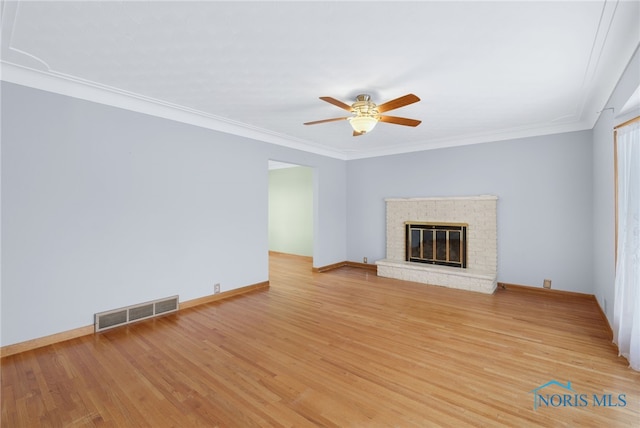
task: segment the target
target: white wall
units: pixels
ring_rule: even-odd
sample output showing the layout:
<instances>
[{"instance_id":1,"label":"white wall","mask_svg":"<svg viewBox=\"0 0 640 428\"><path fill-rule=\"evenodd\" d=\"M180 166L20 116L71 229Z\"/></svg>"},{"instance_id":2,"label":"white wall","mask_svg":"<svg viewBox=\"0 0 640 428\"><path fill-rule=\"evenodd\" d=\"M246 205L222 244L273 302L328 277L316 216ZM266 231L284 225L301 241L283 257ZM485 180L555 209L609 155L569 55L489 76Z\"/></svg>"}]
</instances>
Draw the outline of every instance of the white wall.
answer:
<instances>
[{"instance_id":1,"label":"white wall","mask_svg":"<svg viewBox=\"0 0 640 428\"><path fill-rule=\"evenodd\" d=\"M489 194L498 195L498 281L533 286L541 286L545 278L551 279L553 288L588 293L592 293L592 196L592 151L590 130L538 137L350 161L347 166L348 192L348 260L359 261L366 255L371 262L385 257L385 211L384 198L397 197L467 196Z\"/></svg>"},{"instance_id":2,"label":"white wall","mask_svg":"<svg viewBox=\"0 0 640 428\"><path fill-rule=\"evenodd\" d=\"M318 238L314 238L314 258L321 266L346 259L345 220L345 162L227 134L2 82L2 309L1 314L2 346L12 344L92 324L96 312L176 294L184 301L213 293L213 284L219 282L224 291L268 280L268 158L313 166L319 174L314 205Z\"/></svg>"},{"instance_id":3,"label":"white wall","mask_svg":"<svg viewBox=\"0 0 640 428\"><path fill-rule=\"evenodd\" d=\"M614 185L614 149L613 128L631 117L640 115L640 111L636 110L627 112L621 116L621 110L631 95L640 85L640 52L637 50L620 80L593 130L593 234L594 238L593 253L594 279L594 293L601 307L605 312L610 324L612 324L614 295L615 265L615 208Z\"/></svg>"}]
</instances>

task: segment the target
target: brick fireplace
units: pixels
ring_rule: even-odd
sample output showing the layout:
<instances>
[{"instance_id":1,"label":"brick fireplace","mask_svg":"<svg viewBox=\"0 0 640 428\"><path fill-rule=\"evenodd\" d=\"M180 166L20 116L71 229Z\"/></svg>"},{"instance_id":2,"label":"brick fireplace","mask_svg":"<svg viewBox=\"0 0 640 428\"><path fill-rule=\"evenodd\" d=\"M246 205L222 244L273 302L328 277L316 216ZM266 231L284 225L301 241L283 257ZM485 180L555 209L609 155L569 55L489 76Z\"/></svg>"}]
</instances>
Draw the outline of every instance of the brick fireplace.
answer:
<instances>
[{"instance_id":1,"label":"brick fireplace","mask_svg":"<svg viewBox=\"0 0 640 428\"><path fill-rule=\"evenodd\" d=\"M461 197L408 198L386 198L386 259L376 261L378 275L386 277L485 293L494 293L497 282L497 197L492 195ZM466 224L466 267L457 267L428 264L411 261L407 261L407 246L406 225L415 223L434 224Z\"/></svg>"}]
</instances>

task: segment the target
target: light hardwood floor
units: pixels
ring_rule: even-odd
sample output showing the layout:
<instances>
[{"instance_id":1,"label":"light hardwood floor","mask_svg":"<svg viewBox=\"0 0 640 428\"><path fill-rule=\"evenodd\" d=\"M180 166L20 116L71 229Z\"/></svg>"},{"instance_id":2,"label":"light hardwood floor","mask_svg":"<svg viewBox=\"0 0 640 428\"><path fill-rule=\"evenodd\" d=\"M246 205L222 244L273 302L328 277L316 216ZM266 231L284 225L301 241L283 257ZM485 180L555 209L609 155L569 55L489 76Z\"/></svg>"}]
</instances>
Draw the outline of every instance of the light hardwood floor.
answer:
<instances>
[{"instance_id":1,"label":"light hardwood floor","mask_svg":"<svg viewBox=\"0 0 640 428\"><path fill-rule=\"evenodd\" d=\"M596 303L592 298L508 289L487 295L380 278L368 270L346 267L325 273L312 273L309 260L280 254L270 256L270 289L184 310L178 314L2 358L2 427L167 427L336 426L347 427L506 426L510 427L549 426L640 427L640 374L629 369L625 360L618 357ZM571 381L571 393L555 384L539 392L554 395L578 406L534 406L534 389L552 380L565 384ZM627 406L594 406L592 395L612 397L608 403Z\"/></svg>"}]
</instances>

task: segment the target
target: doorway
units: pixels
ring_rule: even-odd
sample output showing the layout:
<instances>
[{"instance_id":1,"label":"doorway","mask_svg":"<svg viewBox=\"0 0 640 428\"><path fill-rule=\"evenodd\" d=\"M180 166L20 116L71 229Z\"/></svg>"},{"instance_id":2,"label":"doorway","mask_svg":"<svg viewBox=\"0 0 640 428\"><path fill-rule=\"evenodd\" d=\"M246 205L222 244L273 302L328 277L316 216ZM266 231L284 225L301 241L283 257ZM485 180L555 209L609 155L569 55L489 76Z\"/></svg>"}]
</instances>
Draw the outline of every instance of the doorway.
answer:
<instances>
[{"instance_id":1,"label":"doorway","mask_svg":"<svg viewBox=\"0 0 640 428\"><path fill-rule=\"evenodd\" d=\"M289 254L306 257L312 260L313 252L314 220L313 216L314 194L314 179L313 168L297 164L269 160L268 221L268 238L269 252Z\"/></svg>"}]
</instances>

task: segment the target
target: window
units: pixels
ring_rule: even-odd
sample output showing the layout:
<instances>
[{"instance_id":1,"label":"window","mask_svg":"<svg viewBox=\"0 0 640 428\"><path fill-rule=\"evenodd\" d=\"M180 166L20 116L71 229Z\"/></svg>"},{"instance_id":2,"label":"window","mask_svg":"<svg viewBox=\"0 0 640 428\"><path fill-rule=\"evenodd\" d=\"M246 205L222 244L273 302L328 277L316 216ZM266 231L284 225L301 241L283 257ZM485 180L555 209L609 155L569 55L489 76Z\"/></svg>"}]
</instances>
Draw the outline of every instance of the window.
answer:
<instances>
[{"instance_id":1,"label":"window","mask_svg":"<svg viewBox=\"0 0 640 428\"><path fill-rule=\"evenodd\" d=\"M631 367L636 370L640 370L640 116L617 127L614 133L616 184L616 264L614 313L613 318L613 338L621 355L628 359Z\"/></svg>"}]
</instances>

